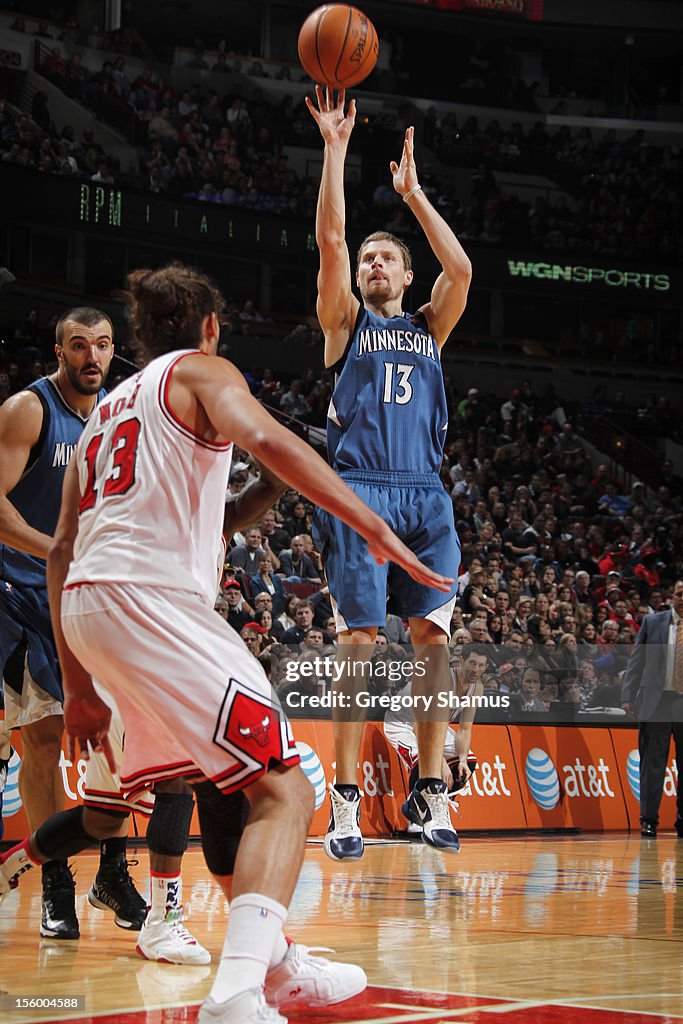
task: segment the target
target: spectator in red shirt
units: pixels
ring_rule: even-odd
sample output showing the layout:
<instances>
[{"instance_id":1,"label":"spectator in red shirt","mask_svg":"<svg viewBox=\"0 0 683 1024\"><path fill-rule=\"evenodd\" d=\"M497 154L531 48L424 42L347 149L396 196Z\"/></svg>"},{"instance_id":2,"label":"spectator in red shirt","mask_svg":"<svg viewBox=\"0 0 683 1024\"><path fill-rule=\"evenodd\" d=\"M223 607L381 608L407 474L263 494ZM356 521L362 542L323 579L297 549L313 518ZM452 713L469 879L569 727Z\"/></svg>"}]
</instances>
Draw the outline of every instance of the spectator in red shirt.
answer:
<instances>
[{"instance_id":1,"label":"spectator in red shirt","mask_svg":"<svg viewBox=\"0 0 683 1024\"><path fill-rule=\"evenodd\" d=\"M657 550L651 547L645 547L641 552L639 560L635 566L633 571L635 576L645 581L650 589L659 586L661 581L659 572L656 565Z\"/></svg>"}]
</instances>

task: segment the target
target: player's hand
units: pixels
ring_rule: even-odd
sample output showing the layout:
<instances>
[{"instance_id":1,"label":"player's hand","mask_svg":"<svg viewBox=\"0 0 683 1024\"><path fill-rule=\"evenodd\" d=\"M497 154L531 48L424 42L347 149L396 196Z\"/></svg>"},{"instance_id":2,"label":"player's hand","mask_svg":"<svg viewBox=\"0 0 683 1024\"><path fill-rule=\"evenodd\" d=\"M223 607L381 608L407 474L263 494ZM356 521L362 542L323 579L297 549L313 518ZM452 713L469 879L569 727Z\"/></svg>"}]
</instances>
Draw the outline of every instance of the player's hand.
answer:
<instances>
[{"instance_id":1,"label":"player's hand","mask_svg":"<svg viewBox=\"0 0 683 1024\"><path fill-rule=\"evenodd\" d=\"M452 773L446 760L442 759L442 769L441 776L442 780L446 785L449 792L452 790L454 782Z\"/></svg>"},{"instance_id":2,"label":"player's hand","mask_svg":"<svg viewBox=\"0 0 683 1024\"><path fill-rule=\"evenodd\" d=\"M467 755L459 757L457 775L458 781L465 785L472 774L467 762Z\"/></svg>"},{"instance_id":3,"label":"player's hand","mask_svg":"<svg viewBox=\"0 0 683 1024\"><path fill-rule=\"evenodd\" d=\"M118 769L108 736L111 718L111 710L93 690L92 693L66 697L64 705L64 717L67 736L67 750L69 759L74 762L77 757L76 743L84 760L88 760L90 750L103 753L111 770L114 775Z\"/></svg>"},{"instance_id":4,"label":"player's hand","mask_svg":"<svg viewBox=\"0 0 683 1024\"><path fill-rule=\"evenodd\" d=\"M414 127L410 126L406 130L403 149L400 164L390 161L390 170L393 177L393 185L399 195L404 196L419 184L414 159Z\"/></svg>"},{"instance_id":5,"label":"player's hand","mask_svg":"<svg viewBox=\"0 0 683 1024\"><path fill-rule=\"evenodd\" d=\"M335 101L334 90L328 87L324 91L321 86L316 85L315 90L317 102L317 107L307 95L305 99L306 105L317 124L326 145L342 144L347 145L354 126L356 114L356 104L354 98L350 101L347 112L344 111L345 99L345 90L339 90Z\"/></svg>"},{"instance_id":6,"label":"player's hand","mask_svg":"<svg viewBox=\"0 0 683 1024\"><path fill-rule=\"evenodd\" d=\"M382 523L383 527L372 539L368 538L368 548L370 554L379 565L391 562L402 567L415 581L443 592L449 592L453 585L453 580L435 572L422 563L414 553L410 551L386 525Z\"/></svg>"}]
</instances>

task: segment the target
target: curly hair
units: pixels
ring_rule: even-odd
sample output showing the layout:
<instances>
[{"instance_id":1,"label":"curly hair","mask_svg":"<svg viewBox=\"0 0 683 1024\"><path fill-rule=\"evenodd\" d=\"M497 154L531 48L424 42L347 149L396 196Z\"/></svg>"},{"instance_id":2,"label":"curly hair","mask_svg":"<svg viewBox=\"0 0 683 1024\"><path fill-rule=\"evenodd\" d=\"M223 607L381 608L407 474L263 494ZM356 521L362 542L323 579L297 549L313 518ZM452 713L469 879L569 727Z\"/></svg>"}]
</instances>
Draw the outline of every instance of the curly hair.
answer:
<instances>
[{"instance_id":1,"label":"curly hair","mask_svg":"<svg viewBox=\"0 0 683 1024\"><path fill-rule=\"evenodd\" d=\"M129 317L133 335L133 344L139 359L146 362L164 353L184 348L197 348L201 342L203 321L214 312L220 324L227 323L225 301L219 289L200 271L177 262L173 262L156 270L144 269L133 271L126 277L131 307Z\"/></svg>"}]
</instances>

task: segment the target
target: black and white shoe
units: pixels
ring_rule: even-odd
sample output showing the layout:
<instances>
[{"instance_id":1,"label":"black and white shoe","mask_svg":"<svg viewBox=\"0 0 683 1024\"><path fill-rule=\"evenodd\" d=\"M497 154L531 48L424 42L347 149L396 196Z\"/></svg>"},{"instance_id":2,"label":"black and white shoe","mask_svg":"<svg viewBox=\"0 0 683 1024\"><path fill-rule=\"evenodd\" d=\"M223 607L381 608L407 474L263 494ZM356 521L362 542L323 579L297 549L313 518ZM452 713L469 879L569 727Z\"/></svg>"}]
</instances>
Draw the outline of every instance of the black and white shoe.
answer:
<instances>
[{"instance_id":1,"label":"black and white shoe","mask_svg":"<svg viewBox=\"0 0 683 1024\"><path fill-rule=\"evenodd\" d=\"M74 940L80 937L79 925L75 907L75 888L73 876L66 861L50 861L42 866L42 910L40 932L41 937L59 940Z\"/></svg>"},{"instance_id":2,"label":"black and white shoe","mask_svg":"<svg viewBox=\"0 0 683 1024\"><path fill-rule=\"evenodd\" d=\"M446 785L442 780L432 779L422 779L417 782L408 799L401 808L403 815L416 825L422 826L422 837L424 842L444 852L458 852L460 847L459 837L451 822L450 813L451 803Z\"/></svg>"},{"instance_id":3,"label":"black and white shoe","mask_svg":"<svg viewBox=\"0 0 683 1024\"><path fill-rule=\"evenodd\" d=\"M88 893L88 900L91 905L99 909L114 911L116 925L127 930L137 931L141 929L147 915L147 906L145 901L136 889L128 870L128 863L123 853L111 861L101 863L95 880Z\"/></svg>"}]
</instances>

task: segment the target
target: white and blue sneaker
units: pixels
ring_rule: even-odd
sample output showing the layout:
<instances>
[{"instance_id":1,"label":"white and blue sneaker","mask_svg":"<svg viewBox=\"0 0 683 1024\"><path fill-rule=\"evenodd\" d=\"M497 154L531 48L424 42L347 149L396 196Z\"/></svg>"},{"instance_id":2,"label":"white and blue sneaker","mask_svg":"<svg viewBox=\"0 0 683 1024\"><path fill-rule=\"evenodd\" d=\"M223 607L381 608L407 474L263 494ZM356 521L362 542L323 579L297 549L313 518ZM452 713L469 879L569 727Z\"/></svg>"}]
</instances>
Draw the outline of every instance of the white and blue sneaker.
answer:
<instances>
[{"instance_id":1,"label":"white and blue sneaker","mask_svg":"<svg viewBox=\"0 0 683 1024\"><path fill-rule=\"evenodd\" d=\"M329 785L331 808L330 823L323 844L324 851L332 860L354 860L362 858L364 851L363 837L360 828L360 809L361 799L358 787L350 786L342 786L342 793L334 784Z\"/></svg>"},{"instance_id":2,"label":"white and blue sneaker","mask_svg":"<svg viewBox=\"0 0 683 1024\"><path fill-rule=\"evenodd\" d=\"M450 802L446 784L440 779L422 779L417 782L408 799L401 808L402 814L410 821L423 827L422 837L424 842L442 851L457 853L460 847L459 838L450 818Z\"/></svg>"}]
</instances>

